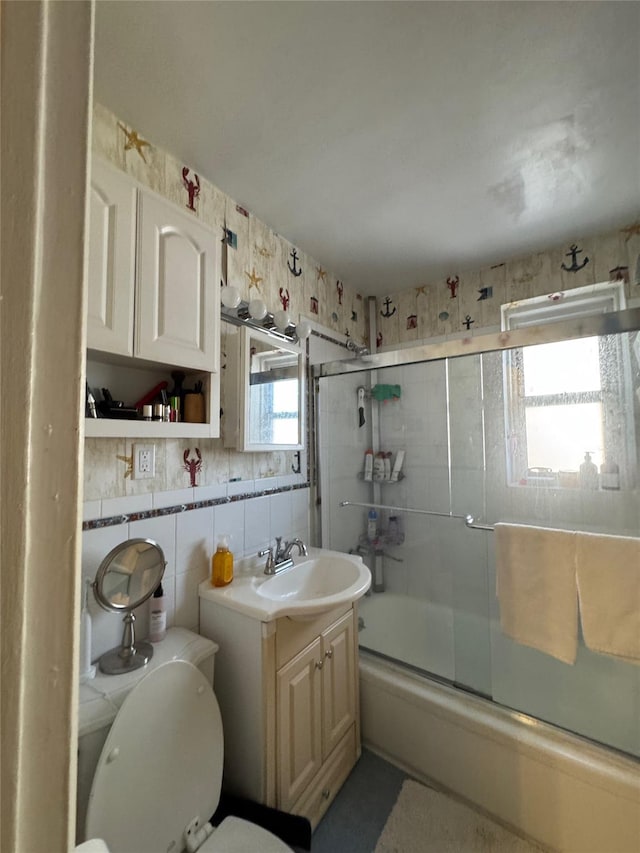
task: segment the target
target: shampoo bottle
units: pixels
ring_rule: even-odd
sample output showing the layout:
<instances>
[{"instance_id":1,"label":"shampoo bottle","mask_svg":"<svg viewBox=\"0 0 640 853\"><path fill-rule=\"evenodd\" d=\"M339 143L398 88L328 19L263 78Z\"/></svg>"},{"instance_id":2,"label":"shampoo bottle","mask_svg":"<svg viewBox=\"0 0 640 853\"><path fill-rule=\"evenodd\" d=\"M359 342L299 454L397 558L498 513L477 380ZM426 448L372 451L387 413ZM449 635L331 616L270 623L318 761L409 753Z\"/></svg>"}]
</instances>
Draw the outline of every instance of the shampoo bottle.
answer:
<instances>
[{"instance_id":1,"label":"shampoo bottle","mask_svg":"<svg viewBox=\"0 0 640 853\"><path fill-rule=\"evenodd\" d=\"M384 480L384 455L382 452L378 452L374 458L373 467L373 481L380 481Z\"/></svg>"},{"instance_id":2,"label":"shampoo bottle","mask_svg":"<svg viewBox=\"0 0 640 853\"><path fill-rule=\"evenodd\" d=\"M620 473L618 463L607 458L606 457L604 462L600 467L600 484L602 489L607 490L620 490Z\"/></svg>"},{"instance_id":3,"label":"shampoo bottle","mask_svg":"<svg viewBox=\"0 0 640 853\"><path fill-rule=\"evenodd\" d=\"M370 509L368 514L367 523L367 537L369 541L375 540L377 533L377 520L378 518L377 513L374 509Z\"/></svg>"},{"instance_id":4,"label":"shampoo bottle","mask_svg":"<svg viewBox=\"0 0 640 853\"><path fill-rule=\"evenodd\" d=\"M161 582L154 592L150 600L149 629L149 640L153 643L161 642L166 637L166 613L164 595Z\"/></svg>"},{"instance_id":5,"label":"shampoo bottle","mask_svg":"<svg viewBox=\"0 0 640 853\"><path fill-rule=\"evenodd\" d=\"M373 475L373 451L370 447L365 453L364 462L364 481L372 481Z\"/></svg>"},{"instance_id":6,"label":"shampoo bottle","mask_svg":"<svg viewBox=\"0 0 640 853\"><path fill-rule=\"evenodd\" d=\"M212 561L212 569L211 582L213 586L220 587L229 584L233 579L233 556L229 548L229 537L224 535L219 538L216 552L213 556Z\"/></svg>"},{"instance_id":7,"label":"shampoo bottle","mask_svg":"<svg viewBox=\"0 0 640 853\"><path fill-rule=\"evenodd\" d=\"M590 452L585 452L584 461L580 466L579 471L579 480L581 488L592 489L598 489L598 470L596 465L592 462Z\"/></svg>"}]
</instances>

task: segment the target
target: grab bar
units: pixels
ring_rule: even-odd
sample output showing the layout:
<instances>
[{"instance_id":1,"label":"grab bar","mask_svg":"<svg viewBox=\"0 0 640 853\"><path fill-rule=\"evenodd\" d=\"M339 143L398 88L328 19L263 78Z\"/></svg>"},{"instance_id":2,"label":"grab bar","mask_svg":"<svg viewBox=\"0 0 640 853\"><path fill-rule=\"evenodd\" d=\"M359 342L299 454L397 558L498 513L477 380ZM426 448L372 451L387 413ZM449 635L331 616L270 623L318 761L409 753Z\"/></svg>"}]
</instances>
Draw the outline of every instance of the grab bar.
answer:
<instances>
[{"instance_id":1,"label":"grab bar","mask_svg":"<svg viewBox=\"0 0 640 853\"><path fill-rule=\"evenodd\" d=\"M493 531L495 526L478 522L477 523L471 514L459 515L452 513L447 513L404 507L367 503L363 503L346 500L340 502L340 507L353 506L394 511L433 516L444 517L463 520L468 528L473 529Z\"/></svg>"}]
</instances>

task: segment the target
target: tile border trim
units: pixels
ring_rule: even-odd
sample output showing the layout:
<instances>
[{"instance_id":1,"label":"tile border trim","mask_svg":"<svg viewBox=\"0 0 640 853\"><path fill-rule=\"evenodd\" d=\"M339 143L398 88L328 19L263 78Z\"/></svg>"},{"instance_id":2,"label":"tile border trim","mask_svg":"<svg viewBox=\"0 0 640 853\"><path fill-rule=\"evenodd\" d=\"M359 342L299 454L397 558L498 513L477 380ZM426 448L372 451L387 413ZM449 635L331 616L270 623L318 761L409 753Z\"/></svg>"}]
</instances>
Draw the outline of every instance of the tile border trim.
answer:
<instances>
[{"instance_id":1,"label":"tile border trim","mask_svg":"<svg viewBox=\"0 0 640 853\"><path fill-rule=\"evenodd\" d=\"M310 488L310 482L305 482L258 491L237 494L191 502L170 506L121 514L109 517L84 520L82 524L82 531L94 530L141 520L182 513L203 508L222 505L262 497L304 489Z\"/></svg>"}]
</instances>

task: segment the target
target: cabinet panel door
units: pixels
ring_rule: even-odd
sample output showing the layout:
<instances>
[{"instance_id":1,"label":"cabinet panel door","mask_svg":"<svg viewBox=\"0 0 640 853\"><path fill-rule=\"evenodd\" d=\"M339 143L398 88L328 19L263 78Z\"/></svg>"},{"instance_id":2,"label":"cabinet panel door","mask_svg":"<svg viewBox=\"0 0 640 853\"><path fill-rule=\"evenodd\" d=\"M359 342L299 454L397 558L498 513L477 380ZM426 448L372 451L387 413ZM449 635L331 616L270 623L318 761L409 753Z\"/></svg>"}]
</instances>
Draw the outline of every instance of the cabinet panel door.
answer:
<instances>
[{"instance_id":1,"label":"cabinet panel door","mask_svg":"<svg viewBox=\"0 0 640 853\"><path fill-rule=\"evenodd\" d=\"M139 212L139 252L135 352L138 357L217 373L219 342L219 242L210 229L159 197L141 189Z\"/></svg>"},{"instance_id":2,"label":"cabinet panel door","mask_svg":"<svg viewBox=\"0 0 640 853\"><path fill-rule=\"evenodd\" d=\"M136 235L135 229L137 188L128 176L95 160L92 164L90 187L88 270L88 301L87 346L92 349L129 356L133 355L133 327Z\"/></svg>"},{"instance_id":3,"label":"cabinet panel door","mask_svg":"<svg viewBox=\"0 0 640 853\"><path fill-rule=\"evenodd\" d=\"M285 810L291 807L318 772L322 763L321 724L321 673L322 669L321 640L319 638L277 672L277 718L276 729L278 764L278 808Z\"/></svg>"},{"instance_id":4,"label":"cabinet panel door","mask_svg":"<svg viewBox=\"0 0 640 853\"><path fill-rule=\"evenodd\" d=\"M324 658L324 665L322 670L323 690L323 760L328 756L355 720L356 699L355 692L355 661L353 612L349 612L333 626L322 634L322 651Z\"/></svg>"}]
</instances>

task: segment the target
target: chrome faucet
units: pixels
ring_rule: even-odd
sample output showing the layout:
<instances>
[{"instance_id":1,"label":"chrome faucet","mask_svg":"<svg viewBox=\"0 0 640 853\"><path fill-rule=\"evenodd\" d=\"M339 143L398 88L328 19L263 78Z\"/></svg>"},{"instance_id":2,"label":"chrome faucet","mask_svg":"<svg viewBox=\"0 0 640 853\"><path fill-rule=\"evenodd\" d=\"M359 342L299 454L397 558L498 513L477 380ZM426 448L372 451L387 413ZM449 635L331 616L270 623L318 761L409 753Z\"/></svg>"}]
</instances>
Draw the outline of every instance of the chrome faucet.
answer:
<instances>
[{"instance_id":1,"label":"chrome faucet","mask_svg":"<svg viewBox=\"0 0 640 853\"><path fill-rule=\"evenodd\" d=\"M307 556L307 549L303 541L298 538L296 538L282 545L282 537L275 537L276 541L275 546L258 551L258 556L268 556L263 574L272 575L286 568L293 566L293 560L291 557L291 549L297 545L299 554Z\"/></svg>"}]
</instances>

